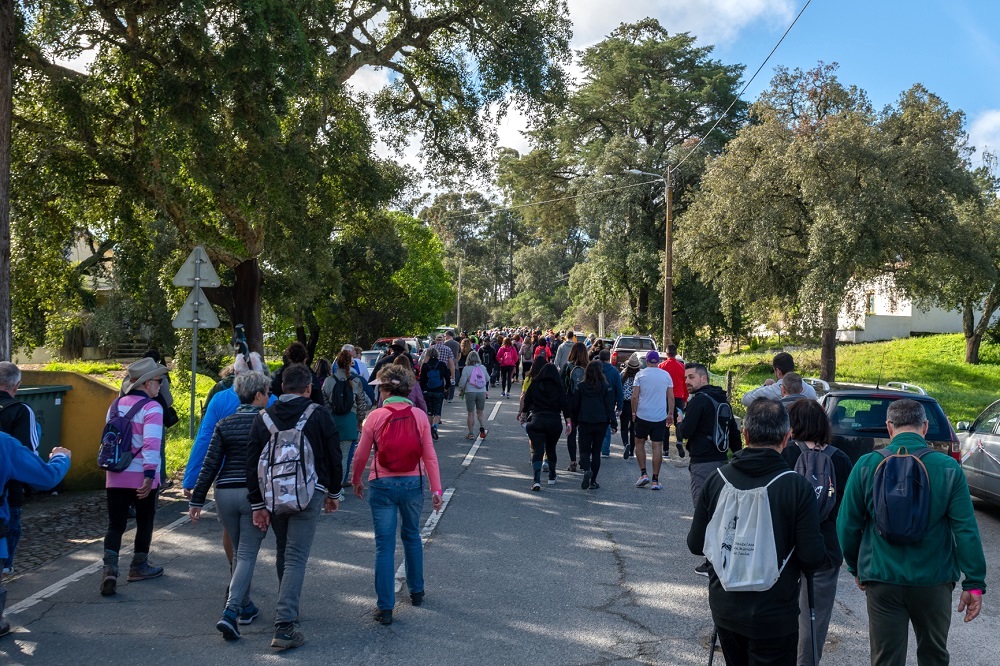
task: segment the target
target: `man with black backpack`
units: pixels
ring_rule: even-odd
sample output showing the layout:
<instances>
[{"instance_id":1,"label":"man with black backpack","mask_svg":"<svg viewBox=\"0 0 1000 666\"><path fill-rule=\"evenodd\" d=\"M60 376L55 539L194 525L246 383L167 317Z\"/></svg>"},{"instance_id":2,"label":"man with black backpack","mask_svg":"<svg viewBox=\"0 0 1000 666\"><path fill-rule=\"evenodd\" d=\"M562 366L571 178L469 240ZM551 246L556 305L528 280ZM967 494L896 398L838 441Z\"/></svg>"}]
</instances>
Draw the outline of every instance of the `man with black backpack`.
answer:
<instances>
[{"instance_id":1,"label":"man with black backpack","mask_svg":"<svg viewBox=\"0 0 1000 666\"><path fill-rule=\"evenodd\" d=\"M304 635L295 626L306 567L320 512L324 507L327 513L338 510L343 473L339 436L330 412L317 408L311 399L312 373L306 365L292 364L285 368L282 377L282 393L277 403L260 413L251 427L247 456L247 478L263 481L249 484L248 497L253 509L253 523L262 531L273 525L277 548L276 565L280 582L272 647L281 649L298 647L305 643ZM278 464L297 461L295 481L291 483L279 481ZM296 452L289 453L289 448L299 448Z\"/></svg>"},{"instance_id":2,"label":"man with black backpack","mask_svg":"<svg viewBox=\"0 0 1000 666\"><path fill-rule=\"evenodd\" d=\"M850 475L841 507L837 530L847 568L866 595L872 665L906 663L908 625L913 624L919 664L946 664L950 661L947 646L953 590L961 574L965 575L957 611L965 613L965 623L979 616L985 587L986 562L967 482L960 464L945 453L929 450L924 438L929 424L923 407L918 401L903 399L892 402L887 411L887 425L891 440L887 447L860 457Z\"/></svg>"},{"instance_id":3,"label":"man with black backpack","mask_svg":"<svg viewBox=\"0 0 1000 666\"><path fill-rule=\"evenodd\" d=\"M685 383L689 396L687 410L677 429L680 439L686 441L690 456L689 469L691 480L691 493L693 505L697 506L705 481L728 461L727 451L741 449L739 430L728 402L728 397L722 388L709 384L708 369L701 363L686 363L685 368ZM707 577L711 565L707 560L695 568L695 573Z\"/></svg>"},{"instance_id":4,"label":"man with black backpack","mask_svg":"<svg viewBox=\"0 0 1000 666\"><path fill-rule=\"evenodd\" d=\"M742 425L746 447L735 453L731 463L716 470L707 480L698 501L687 540L691 553L706 556L713 565L709 573L709 604L727 665L770 664L792 666L796 660L799 606L799 577L817 570L828 559L820 530L814 493L808 482L790 469L780 454L789 439L789 418L784 408L778 400L762 399L749 405Z\"/></svg>"}]
</instances>

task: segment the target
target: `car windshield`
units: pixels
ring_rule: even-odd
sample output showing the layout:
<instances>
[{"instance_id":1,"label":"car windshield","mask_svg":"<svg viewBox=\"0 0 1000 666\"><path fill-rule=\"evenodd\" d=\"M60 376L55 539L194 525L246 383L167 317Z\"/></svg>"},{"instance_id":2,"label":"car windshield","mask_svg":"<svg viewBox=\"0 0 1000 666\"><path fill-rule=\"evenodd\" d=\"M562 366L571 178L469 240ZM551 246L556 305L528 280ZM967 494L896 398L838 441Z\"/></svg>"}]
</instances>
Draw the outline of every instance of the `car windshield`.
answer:
<instances>
[{"instance_id":1,"label":"car windshield","mask_svg":"<svg viewBox=\"0 0 1000 666\"><path fill-rule=\"evenodd\" d=\"M650 350L654 349L653 339L648 338L624 337L619 339L617 346L620 348L640 350Z\"/></svg>"},{"instance_id":2,"label":"car windshield","mask_svg":"<svg viewBox=\"0 0 1000 666\"><path fill-rule=\"evenodd\" d=\"M362 358L365 363L369 369L373 369L381 355L381 351L363 351L362 354Z\"/></svg>"},{"instance_id":3,"label":"car windshield","mask_svg":"<svg viewBox=\"0 0 1000 666\"><path fill-rule=\"evenodd\" d=\"M829 412L834 434L864 434L874 437L888 438L888 432L885 424L888 406L898 398L890 397L846 396L835 398ZM950 440L950 431L941 411L931 404L921 401L925 408L929 423L926 440L945 441Z\"/></svg>"}]
</instances>

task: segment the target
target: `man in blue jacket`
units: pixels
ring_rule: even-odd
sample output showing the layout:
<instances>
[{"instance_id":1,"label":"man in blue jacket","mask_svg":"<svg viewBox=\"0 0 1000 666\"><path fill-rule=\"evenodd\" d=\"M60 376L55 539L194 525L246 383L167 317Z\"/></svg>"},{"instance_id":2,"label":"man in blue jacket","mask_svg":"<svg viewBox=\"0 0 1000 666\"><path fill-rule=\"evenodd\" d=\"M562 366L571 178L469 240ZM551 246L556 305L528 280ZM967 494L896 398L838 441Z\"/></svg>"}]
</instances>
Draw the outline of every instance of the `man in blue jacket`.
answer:
<instances>
[{"instance_id":1,"label":"man in blue jacket","mask_svg":"<svg viewBox=\"0 0 1000 666\"><path fill-rule=\"evenodd\" d=\"M602 364L602 369L614 395L615 410L616 418L620 419L620 417L623 407L624 396L621 376L618 370L614 365L610 363L610 350L606 349L602 349L599 354L598 358ZM601 455L605 458L610 458L611 432L610 425L606 432L602 445Z\"/></svg>"},{"instance_id":2,"label":"man in blue jacket","mask_svg":"<svg viewBox=\"0 0 1000 666\"><path fill-rule=\"evenodd\" d=\"M0 488L6 487L7 483L12 480L37 488L44 489L55 487L63 478L70 467L71 451L61 447L53 447L47 464L40 459L37 454L6 433L0 433ZM10 632L10 623L4 619L3 614L6 604L6 590L2 585L2 574L0 574L0 638ZM10 515L5 494L0 500L0 531L5 533ZM0 538L0 559L7 556L7 543L5 538Z\"/></svg>"}]
</instances>

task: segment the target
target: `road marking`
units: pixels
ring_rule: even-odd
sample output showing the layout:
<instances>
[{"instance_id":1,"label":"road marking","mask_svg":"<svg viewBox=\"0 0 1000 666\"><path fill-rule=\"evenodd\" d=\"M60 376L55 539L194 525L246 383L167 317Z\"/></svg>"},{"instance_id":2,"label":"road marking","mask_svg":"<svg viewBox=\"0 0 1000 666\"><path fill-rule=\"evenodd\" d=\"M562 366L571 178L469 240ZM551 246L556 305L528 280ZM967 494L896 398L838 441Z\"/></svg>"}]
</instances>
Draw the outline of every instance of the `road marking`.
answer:
<instances>
[{"instance_id":1,"label":"road marking","mask_svg":"<svg viewBox=\"0 0 1000 666\"><path fill-rule=\"evenodd\" d=\"M69 585L78 581L84 577L102 570L104 561L99 561L83 568L6 609L6 615L13 615L28 609L63 590ZM190 520L189 516L187 514L155 532L157 534L174 530ZM203 511L214 509L214 501L205 504Z\"/></svg>"},{"instance_id":2,"label":"road marking","mask_svg":"<svg viewBox=\"0 0 1000 666\"><path fill-rule=\"evenodd\" d=\"M494 421L503 403L497 402L488 419L490 421Z\"/></svg>"},{"instance_id":3,"label":"road marking","mask_svg":"<svg viewBox=\"0 0 1000 666\"><path fill-rule=\"evenodd\" d=\"M474 444L467 455L462 464L463 466L467 466L471 465L480 446L484 439L484 437L480 436L476 438L476 439Z\"/></svg>"},{"instance_id":4,"label":"road marking","mask_svg":"<svg viewBox=\"0 0 1000 666\"><path fill-rule=\"evenodd\" d=\"M431 536L447 507L454 492L454 488L447 488L442 495L442 507L437 511L432 511L420 534L422 543L425 543ZM405 581L405 556L403 561L397 569L395 576L395 592L400 592Z\"/></svg>"}]
</instances>

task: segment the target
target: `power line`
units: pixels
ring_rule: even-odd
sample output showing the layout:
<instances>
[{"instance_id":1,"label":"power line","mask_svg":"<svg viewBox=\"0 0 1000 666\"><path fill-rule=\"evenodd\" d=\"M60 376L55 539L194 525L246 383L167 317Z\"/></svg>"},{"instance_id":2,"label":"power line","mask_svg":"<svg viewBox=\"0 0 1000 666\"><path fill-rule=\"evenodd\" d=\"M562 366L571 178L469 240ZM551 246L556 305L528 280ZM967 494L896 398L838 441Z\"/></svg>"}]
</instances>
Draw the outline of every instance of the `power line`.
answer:
<instances>
[{"instance_id":1,"label":"power line","mask_svg":"<svg viewBox=\"0 0 1000 666\"><path fill-rule=\"evenodd\" d=\"M812 0L807 0L786 30L764 60L744 86L727 109L716 121L707 133L699 139L697 144L677 164L674 168L678 168L700 148L705 140L716 129L723 119L727 117L729 113L758 75L763 69L807 8L811 3Z\"/></svg>"}]
</instances>

